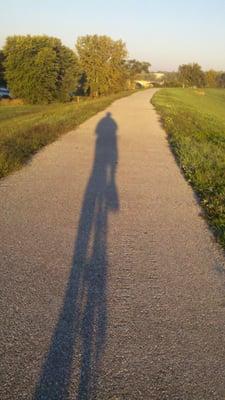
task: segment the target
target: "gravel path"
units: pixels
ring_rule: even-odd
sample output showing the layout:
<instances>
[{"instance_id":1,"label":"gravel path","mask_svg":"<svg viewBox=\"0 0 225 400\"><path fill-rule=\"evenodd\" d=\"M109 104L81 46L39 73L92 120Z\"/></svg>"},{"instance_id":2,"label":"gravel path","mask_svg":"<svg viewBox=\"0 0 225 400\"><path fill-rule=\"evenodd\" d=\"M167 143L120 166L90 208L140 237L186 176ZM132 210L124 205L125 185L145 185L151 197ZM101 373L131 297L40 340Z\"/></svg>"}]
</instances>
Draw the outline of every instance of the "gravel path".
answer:
<instances>
[{"instance_id":1,"label":"gravel path","mask_svg":"<svg viewBox=\"0 0 225 400\"><path fill-rule=\"evenodd\" d=\"M1 311L0 315L1 333L0 341L1 361L0 400L73 400L134 400L138 399L155 400L173 399L182 400L225 400L225 260L221 249L217 246L202 217L201 212L191 189L182 176L169 149L165 133L160 125L158 116L148 101L155 91L151 89L117 101L104 112L98 114L42 151L23 169L0 182L0 208Z\"/></svg>"}]
</instances>

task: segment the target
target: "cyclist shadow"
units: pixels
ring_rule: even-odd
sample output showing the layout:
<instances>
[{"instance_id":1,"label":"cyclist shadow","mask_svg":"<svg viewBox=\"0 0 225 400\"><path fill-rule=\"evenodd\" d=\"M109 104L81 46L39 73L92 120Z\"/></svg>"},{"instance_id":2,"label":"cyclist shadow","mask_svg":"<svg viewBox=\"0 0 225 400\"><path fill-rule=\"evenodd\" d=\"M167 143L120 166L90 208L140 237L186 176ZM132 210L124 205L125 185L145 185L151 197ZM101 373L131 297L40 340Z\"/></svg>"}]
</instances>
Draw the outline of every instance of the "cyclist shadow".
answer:
<instances>
[{"instance_id":1,"label":"cyclist shadow","mask_svg":"<svg viewBox=\"0 0 225 400\"><path fill-rule=\"evenodd\" d=\"M107 269L108 265L107 254L107 245L108 219L109 212L115 212L119 210L119 201L115 179L118 158L117 139L117 124L108 112L105 117L100 121L96 128L96 142L93 168L84 195L75 245L71 272L68 281L63 304L51 342L49 350L42 367L40 378L37 384L33 399L37 400L44 399L52 400L69 398L69 392L72 372L78 373L77 394L73 397L79 400L85 400L93 398L96 390L100 365L106 339L107 329Z\"/></svg>"}]
</instances>

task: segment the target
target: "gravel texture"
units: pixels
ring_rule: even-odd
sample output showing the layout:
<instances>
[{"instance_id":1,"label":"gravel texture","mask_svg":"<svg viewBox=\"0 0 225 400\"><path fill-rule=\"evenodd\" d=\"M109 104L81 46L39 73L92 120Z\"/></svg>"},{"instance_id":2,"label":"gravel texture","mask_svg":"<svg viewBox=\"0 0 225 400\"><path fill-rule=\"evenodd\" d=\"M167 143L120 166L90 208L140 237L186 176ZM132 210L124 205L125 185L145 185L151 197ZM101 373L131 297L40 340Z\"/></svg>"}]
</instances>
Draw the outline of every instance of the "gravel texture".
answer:
<instances>
[{"instance_id":1,"label":"gravel texture","mask_svg":"<svg viewBox=\"0 0 225 400\"><path fill-rule=\"evenodd\" d=\"M1 280L0 345L1 359L0 400L93 400L167 400L225 400L225 258L208 229L191 188L185 181L172 155L158 117L149 101L155 90L150 89L119 100L109 107L37 154L26 167L0 182L0 242Z\"/></svg>"}]
</instances>

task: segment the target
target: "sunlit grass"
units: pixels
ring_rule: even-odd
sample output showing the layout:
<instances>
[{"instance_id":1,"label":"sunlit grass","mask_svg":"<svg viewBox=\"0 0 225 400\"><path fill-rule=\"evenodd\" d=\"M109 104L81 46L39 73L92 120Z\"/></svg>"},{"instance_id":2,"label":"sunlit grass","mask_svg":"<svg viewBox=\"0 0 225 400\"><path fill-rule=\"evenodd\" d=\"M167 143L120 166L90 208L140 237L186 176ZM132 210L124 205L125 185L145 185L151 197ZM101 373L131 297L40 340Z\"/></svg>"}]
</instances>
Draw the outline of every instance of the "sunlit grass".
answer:
<instances>
[{"instance_id":1,"label":"sunlit grass","mask_svg":"<svg viewBox=\"0 0 225 400\"><path fill-rule=\"evenodd\" d=\"M184 89L164 89L154 94L153 103L160 114L165 128L168 133L168 137L178 161L188 180L193 186L199 197L209 222L221 242L225 245L225 90L221 89L208 89L204 90Z\"/></svg>"},{"instance_id":2,"label":"sunlit grass","mask_svg":"<svg viewBox=\"0 0 225 400\"><path fill-rule=\"evenodd\" d=\"M75 128L84 121L111 104L114 100L133 93L129 91L109 96L96 99L87 99L78 103L74 102L64 104L60 103L48 105L15 105L13 103L0 102L0 178L19 168L28 160L30 156L37 152L42 147L58 138L62 134L70 130Z\"/></svg>"}]
</instances>

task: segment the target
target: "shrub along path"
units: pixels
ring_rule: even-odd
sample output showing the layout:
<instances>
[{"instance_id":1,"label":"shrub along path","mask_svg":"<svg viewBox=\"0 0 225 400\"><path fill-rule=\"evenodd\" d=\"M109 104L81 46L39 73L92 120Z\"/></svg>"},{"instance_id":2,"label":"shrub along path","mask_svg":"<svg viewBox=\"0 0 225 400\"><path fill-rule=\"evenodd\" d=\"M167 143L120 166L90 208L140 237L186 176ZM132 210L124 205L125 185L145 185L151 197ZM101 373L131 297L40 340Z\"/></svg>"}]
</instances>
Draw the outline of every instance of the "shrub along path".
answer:
<instances>
[{"instance_id":1,"label":"shrub along path","mask_svg":"<svg viewBox=\"0 0 225 400\"><path fill-rule=\"evenodd\" d=\"M209 231L191 189L182 176L171 153L158 117L149 101L155 90L151 89L117 101L105 111L94 116L78 128L44 149L26 167L0 182L1 266L1 374L0 398L7 400L22 399L127 399L131 400L142 399L223 399L225 391L225 333L224 282L225 262L224 257Z\"/></svg>"}]
</instances>

